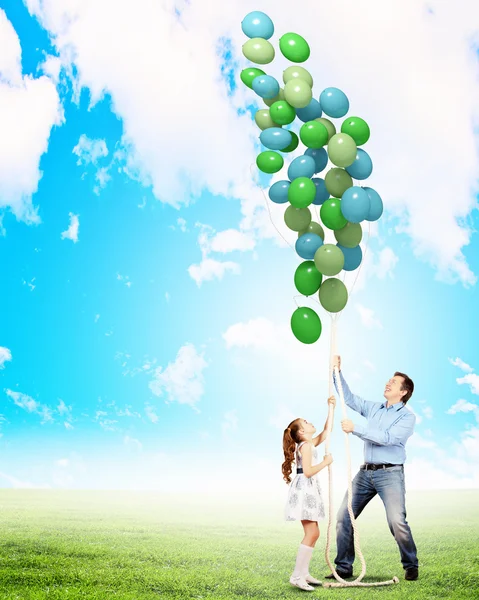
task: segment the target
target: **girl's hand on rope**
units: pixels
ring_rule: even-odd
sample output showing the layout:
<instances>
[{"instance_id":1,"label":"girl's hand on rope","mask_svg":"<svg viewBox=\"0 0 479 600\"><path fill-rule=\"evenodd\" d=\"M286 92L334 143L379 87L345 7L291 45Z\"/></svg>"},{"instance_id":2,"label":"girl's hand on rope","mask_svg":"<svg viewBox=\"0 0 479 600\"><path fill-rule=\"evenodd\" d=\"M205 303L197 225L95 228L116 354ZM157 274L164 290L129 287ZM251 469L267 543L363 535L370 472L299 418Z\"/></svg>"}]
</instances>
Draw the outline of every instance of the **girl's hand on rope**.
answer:
<instances>
[{"instance_id":1,"label":"girl's hand on rope","mask_svg":"<svg viewBox=\"0 0 479 600\"><path fill-rule=\"evenodd\" d=\"M332 396L328 398L328 404L329 404L335 407L336 405L336 400L335 396Z\"/></svg>"},{"instance_id":2,"label":"girl's hand on rope","mask_svg":"<svg viewBox=\"0 0 479 600\"><path fill-rule=\"evenodd\" d=\"M324 456L323 462L325 466L332 464L333 460L332 455L330 454L328 454Z\"/></svg>"}]
</instances>

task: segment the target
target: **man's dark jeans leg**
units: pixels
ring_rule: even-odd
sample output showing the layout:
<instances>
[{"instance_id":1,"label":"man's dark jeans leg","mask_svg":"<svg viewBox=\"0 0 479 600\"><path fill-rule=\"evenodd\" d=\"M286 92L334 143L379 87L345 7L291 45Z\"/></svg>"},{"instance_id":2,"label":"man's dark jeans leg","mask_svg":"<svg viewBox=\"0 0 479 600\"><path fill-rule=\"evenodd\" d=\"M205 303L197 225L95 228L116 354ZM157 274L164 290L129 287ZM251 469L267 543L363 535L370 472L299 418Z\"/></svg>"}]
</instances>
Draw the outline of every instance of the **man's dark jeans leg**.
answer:
<instances>
[{"instance_id":1,"label":"man's dark jeans leg","mask_svg":"<svg viewBox=\"0 0 479 600\"><path fill-rule=\"evenodd\" d=\"M403 568L418 567L416 548L409 525L406 520L404 472L402 467L392 467L388 469L373 471L359 471L353 481L353 497L352 501L353 513L356 518L360 515L364 508L378 492L385 506L389 527L399 547ZM336 567L342 571L351 571L355 556L353 531L347 507L347 492L338 513L337 522L337 556L335 560Z\"/></svg>"},{"instance_id":2,"label":"man's dark jeans leg","mask_svg":"<svg viewBox=\"0 0 479 600\"><path fill-rule=\"evenodd\" d=\"M403 568L418 567L417 551L409 525L406 520L405 491L404 469L400 467L394 467L383 471L377 471L373 472L373 477L376 489L384 504L386 512L389 528L397 543L399 548Z\"/></svg>"},{"instance_id":3,"label":"man's dark jeans leg","mask_svg":"<svg viewBox=\"0 0 479 600\"><path fill-rule=\"evenodd\" d=\"M353 531L347 505L347 491L341 506L338 512L337 521L337 555L335 560L336 568L342 571L352 571L355 555ZM360 470L352 481L352 506L354 517L357 518L361 513L364 508L377 493L373 483L369 476L372 472L362 471Z\"/></svg>"}]
</instances>

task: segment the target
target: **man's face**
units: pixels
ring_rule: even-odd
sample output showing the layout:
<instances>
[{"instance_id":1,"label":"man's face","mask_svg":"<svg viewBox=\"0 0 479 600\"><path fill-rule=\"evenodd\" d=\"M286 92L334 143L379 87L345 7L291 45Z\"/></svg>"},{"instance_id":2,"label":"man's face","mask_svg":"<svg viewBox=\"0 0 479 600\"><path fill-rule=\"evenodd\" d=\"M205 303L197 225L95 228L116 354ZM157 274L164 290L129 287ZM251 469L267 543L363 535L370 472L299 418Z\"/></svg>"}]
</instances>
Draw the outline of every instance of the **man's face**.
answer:
<instances>
[{"instance_id":1,"label":"man's face","mask_svg":"<svg viewBox=\"0 0 479 600\"><path fill-rule=\"evenodd\" d=\"M391 404L401 399L406 393L406 391L401 389L404 382L404 378L400 376L393 376L387 383L385 387L384 396Z\"/></svg>"}]
</instances>

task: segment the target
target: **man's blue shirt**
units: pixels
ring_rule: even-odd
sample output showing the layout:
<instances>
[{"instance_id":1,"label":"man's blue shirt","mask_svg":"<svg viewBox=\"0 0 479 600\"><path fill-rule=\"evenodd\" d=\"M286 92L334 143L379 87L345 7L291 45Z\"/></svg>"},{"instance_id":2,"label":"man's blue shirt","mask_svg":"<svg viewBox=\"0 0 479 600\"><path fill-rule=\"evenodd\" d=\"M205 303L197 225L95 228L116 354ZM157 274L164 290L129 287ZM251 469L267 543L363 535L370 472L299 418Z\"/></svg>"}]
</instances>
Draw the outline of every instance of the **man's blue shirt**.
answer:
<instances>
[{"instance_id":1,"label":"man's blue shirt","mask_svg":"<svg viewBox=\"0 0 479 600\"><path fill-rule=\"evenodd\" d=\"M367 424L354 424L353 434L365 441L364 452L364 459L366 463L384 464L382 463L404 464L406 457L405 445L408 438L413 434L416 416L401 402L387 408L387 401L382 403L366 401L351 392L341 372L340 377L343 389L345 402L352 409L367 419ZM336 389L339 394L335 373L334 380Z\"/></svg>"}]
</instances>

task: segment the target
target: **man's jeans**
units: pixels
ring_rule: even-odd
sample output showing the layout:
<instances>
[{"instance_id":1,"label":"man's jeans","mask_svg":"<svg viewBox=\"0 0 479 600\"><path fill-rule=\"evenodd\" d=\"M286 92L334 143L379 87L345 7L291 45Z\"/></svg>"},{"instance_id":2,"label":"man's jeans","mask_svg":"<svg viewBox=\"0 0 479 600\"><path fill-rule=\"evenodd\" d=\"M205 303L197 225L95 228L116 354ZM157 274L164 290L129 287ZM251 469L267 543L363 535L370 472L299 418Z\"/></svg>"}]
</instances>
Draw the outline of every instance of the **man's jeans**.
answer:
<instances>
[{"instance_id":1,"label":"man's jeans","mask_svg":"<svg viewBox=\"0 0 479 600\"><path fill-rule=\"evenodd\" d=\"M360 470L355 477L352 484L352 507L355 518L359 516L365 507L374 496L378 493L384 504L389 528L397 543L399 548L403 568L418 567L417 552L410 528L406 520L404 471L402 466L396 466L385 469L371 470ZM347 505L347 492L337 516L337 546L338 552L335 561L337 569L344 571L352 571L352 567L355 557L353 531Z\"/></svg>"}]
</instances>

